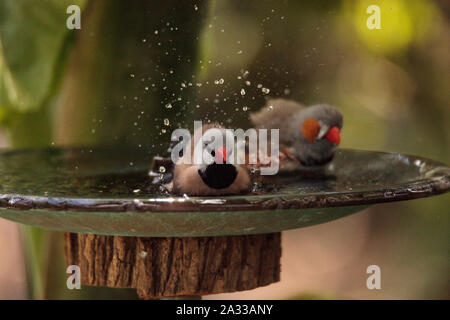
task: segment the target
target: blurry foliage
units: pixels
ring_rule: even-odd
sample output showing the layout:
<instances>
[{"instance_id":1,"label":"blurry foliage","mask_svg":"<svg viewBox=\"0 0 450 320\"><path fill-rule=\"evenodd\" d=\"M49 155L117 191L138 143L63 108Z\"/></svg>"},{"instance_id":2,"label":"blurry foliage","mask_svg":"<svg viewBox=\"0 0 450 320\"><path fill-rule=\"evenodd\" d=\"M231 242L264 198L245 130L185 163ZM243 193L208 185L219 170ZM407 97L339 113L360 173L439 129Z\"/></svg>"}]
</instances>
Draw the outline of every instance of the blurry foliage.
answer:
<instances>
[{"instance_id":1,"label":"blurry foliage","mask_svg":"<svg viewBox=\"0 0 450 320\"><path fill-rule=\"evenodd\" d=\"M49 125L51 117L50 106L55 93L60 83L60 78L66 56L66 45L68 41L69 30L64 27L67 19L66 9L69 4L76 4L83 8L86 0L48 0L37 3L31 0L5 0L0 2L0 122L10 130L10 138L14 145L19 147L48 145L51 141L52 129Z\"/></svg>"},{"instance_id":2,"label":"blurry foliage","mask_svg":"<svg viewBox=\"0 0 450 320\"><path fill-rule=\"evenodd\" d=\"M56 79L62 65L61 61L64 46L69 30L64 27L67 19L66 9L71 3L83 7L85 0L54 0L40 1L38 5L36 1L26 0L2 0L0 4L0 118L5 120L9 112L15 112L14 114L39 110L50 95L56 84Z\"/></svg>"},{"instance_id":3,"label":"blurry foliage","mask_svg":"<svg viewBox=\"0 0 450 320\"><path fill-rule=\"evenodd\" d=\"M124 144L142 147L146 150L153 151L162 146L166 149L172 128L181 125L189 109L195 108L196 69L198 64L199 36L204 18L208 11L206 3L200 1L188 7L176 0L167 1L162 4L154 1L136 2L113 0L109 1L91 1L84 17L83 28L77 34L77 40L68 67L68 75L63 84L59 102L55 112L54 131L54 139L57 144L76 144L80 145L107 144ZM164 125L168 121L170 126Z\"/></svg>"},{"instance_id":4,"label":"blurry foliage","mask_svg":"<svg viewBox=\"0 0 450 320\"><path fill-rule=\"evenodd\" d=\"M450 158L450 110L449 2L420 0L302 1L293 0L273 1L199 1L195 4L174 1L156 2L62 0L1 0L0 5L0 123L8 129L14 147L48 145L53 141L60 144L122 144L143 146L152 154L165 150L172 130L180 126L192 126L192 119L216 120L233 127L249 126L248 114L260 108L269 97L285 97L308 104L324 102L337 105L344 113L343 147L401 152L420 155L448 163ZM371 237L373 245L383 252L383 262L399 272L391 277L420 273L424 283L401 287L412 288L416 297L442 297L448 295L448 287L442 283L442 272L448 269L448 195L436 198L373 208ZM43 255L39 257L31 255L31 259L40 265L34 273L43 276L48 272L48 259L58 260L62 271L61 246L47 247L53 236L35 233L30 239L30 249ZM83 9L82 30L70 33L65 26L67 4L79 4ZM381 30L367 30L367 6L375 4L381 7ZM34 288L48 293L34 296L58 297L65 274L61 274L60 284L53 285L38 280ZM389 297L400 293L385 289ZM170 126L164 126L163 119L169 119Z\"/></svg>"}]
</instances>

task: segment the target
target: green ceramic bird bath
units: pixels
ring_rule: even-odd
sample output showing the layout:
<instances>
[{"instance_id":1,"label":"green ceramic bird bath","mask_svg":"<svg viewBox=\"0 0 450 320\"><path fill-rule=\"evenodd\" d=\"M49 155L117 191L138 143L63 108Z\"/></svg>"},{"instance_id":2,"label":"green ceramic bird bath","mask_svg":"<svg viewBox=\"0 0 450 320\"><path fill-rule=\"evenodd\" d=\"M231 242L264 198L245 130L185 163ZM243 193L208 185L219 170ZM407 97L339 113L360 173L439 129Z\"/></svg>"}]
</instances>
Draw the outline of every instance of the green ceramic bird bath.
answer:
<instances>
[{"instance_id":1,"label":"green ceramic bird bath","mask_svg":"<svg viewBox=\"0 0 450 320\"><path fill-rule=\"evenodd\" d=\"M253 174L254 184L252 193L238 196L204 197L173 196L164 189L163 182L170 177L170 162L160 161L151 172L153 155L141 149L105 148L60 148L4 152L0 154L0 217L42 228L66 232L66 263L79 265L82 273L82 283L87 285L136 288L142 298L200 295L250 289L279 281L281 248L280 231L314 225L337 219L359 211L372 204L413 199L445 193L450 189L450 168L435 161L407 155L339 149L334 160L322 170L302 171L285 175L261 178L258 174Z\"/></svg>"},{"instance_id":2,"label":"green ceramic bird bath","mask_svg":"<svg viewBox=\"0 0 450 320\"><path fill-rule=\"evenodd\" d=\"M140 150L109 148L86 149L53 149L4 152L0 156L0 217L43 228L70 232L112 235L157 237L164 236L211 236L267 233L319 224L355 213L371 204L420 198L443 193L449 190L450 180L450 168L434 161L412 156L375 152L348 150L338 150L334 161L321 172L303 172L275 178L268 177L261 183L255 174L254 192L240 196L204 197L172 196L159 185L151 182L157 178L148 177L153 155Z\"/></svg>"}]
</instances>

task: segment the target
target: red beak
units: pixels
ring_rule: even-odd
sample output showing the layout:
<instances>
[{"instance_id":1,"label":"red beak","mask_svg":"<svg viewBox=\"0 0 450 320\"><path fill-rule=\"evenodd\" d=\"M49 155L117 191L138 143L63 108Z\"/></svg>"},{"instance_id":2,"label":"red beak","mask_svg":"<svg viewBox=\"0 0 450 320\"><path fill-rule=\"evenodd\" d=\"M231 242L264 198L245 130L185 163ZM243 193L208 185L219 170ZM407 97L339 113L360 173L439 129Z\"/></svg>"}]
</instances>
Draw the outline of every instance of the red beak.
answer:
<instances>
[{"instance_id":1,"label":"red beak","mask_svg":"<svg viewBox=\"0 0 450 320\"><path fill-rule=\"evenodd\" d=\"M219 147L215 153L215 162L218 163L225 163L227 160L227 149L224 147Z\"/></svg>"},{"instance_id":2,"label":"red beak","mask_svg":"<svg viewBox=\"0 0 450 320\"><path fill-rule=\"evenodd\" d=\"M333 126L328 132L326 136L326 139L338 145L340 144L340 130L337 126Z\"/></svg>"}]
</instances>

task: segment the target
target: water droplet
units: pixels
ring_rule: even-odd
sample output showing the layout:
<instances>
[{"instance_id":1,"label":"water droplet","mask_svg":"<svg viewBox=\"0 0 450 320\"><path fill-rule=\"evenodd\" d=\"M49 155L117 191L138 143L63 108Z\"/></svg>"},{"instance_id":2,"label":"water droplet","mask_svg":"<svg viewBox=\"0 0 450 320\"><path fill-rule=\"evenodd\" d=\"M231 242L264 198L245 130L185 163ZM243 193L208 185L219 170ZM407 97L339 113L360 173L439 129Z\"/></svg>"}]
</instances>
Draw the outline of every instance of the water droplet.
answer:
<instances>
[{"instance_id":1,"label":"water droplet","mask_svg":"<svg viewBox=\"0 0 450 320\"><path fill-rule=\"evenodd\" d=\"M198 6L196 5L194 5L194 10L197 11L198 10Z\"/></svg>"},{"instance_id":2,"label":"water droplet","mask_svg":"<svg viewBox=\"0 0 450 320\"><path fill-rule=\"evenodd\" d=\"M142 258L146 258L148 254L146 251L141 251L140 254L141 259Z\"/></svg>"},{"instance_id":3,"label":"water droplet","mask_svg":"<svg viewBox=\"0 0 450 320\"><path fill-rule=\"evenodd\" d=\"M166 104L165 106L167 109L171 109L172 107L171 103Z\"/></svg>"},{"instance_id":4,"label":"water droplet","mask_svg":"<svg viewBox=\"0 0 450 320\"><path fill-rule=\"evenodd\" d=\"M251 83L250 81L246 81L245 83L248 87L249 85L250 87Z\"/></svg>"},{"instance_id":5,"label":"water droplet","mask_svg":"<svg viewBox=\"0 0 450 320\"><path fill-rule=\"evenodd\" d=\"M158 34L158 30L155 30L154 33L156 36Z\"/></svg>"},{"instance_id":6,"label":"water droplet","mask_svg":"<svg viewBox=\"0 0 450 320\"><path fill-rule=\"evenodd\" d=\"M132 162L130 162L129 165L132 166L135 164Z\"/></svg>"},{"instance_id":7,"label":"water droplet","mask_svg":"<svg viewBox=\"0 0 450 320\"><path fill-rule=\"evenodd\" d=\"M384 197L387 198L391 198L395 196L395 192L391 191L387 191L384 193Z\"/></svg>"},{"instance_id":8,"label":"water droplet","mask_svg":"<svg viewBox=\"0 0 450 320\"><path fill-rule=\"evenodd\" d=\"M135 189L134 188L133 193L138 193L142 190L138 189Z\"/></svg>"},{"instance_id":9,"label":"water droplet","mask_svg":"<svg viewBox=\"0 0 450 320\"><path fill-rule=\"evenodd\" d=\"M266 88L262 88L262 92L265 94L268 94L270 91L270 89Z\"/></svg>"},{"instance_id":10,"label":"water droplet","mask_svg":"<svg viewBox=\"0 0 450 320\"><path fill-rule=\"evenodd\" d=\"M130 74L130 77L133 78L136 76L134 74Z\"/></svg>"},{"instance_id":11,"label":"water droplet","mask_svg":"<svg viewBox=\"0 0 450 320\"><path fill-rule=\"evenodd\" d=\"M262 84L258 84L257 87L258 88L262 88Z\"/></svg>"},{"instance_id":12,"label":"water droplet","mask_svg":"<svg viewBox=\"0 0 450 320\"><path fill-rule=\"evenodd\" d=\"M164 124L164 125L169 126L170 124L169 118L168 120L167 118L163 120Z\"/></svg>"},{"instance_id":13,"label":"water droplet","mask_svg":"<svg viewBox=\"0 0 450 320\"><path fill-rule=\"evenodd\" d=\"M243 97L246 93L245 89L241 89L240 93Z\"/></svg>"},{"instance_id":14,"label":"water droplet","mask_svg":"<svg viewBox=\"0 0 450 320\"><path fill-rule=\"evenodd\" d=\"M248 111L249 108L246 106L245 106L241 109L244 111Z\"/></svg>"},{"instance_id":15,"label":"water droplet","mask_svg":"<svg viewBox=\"0 0 450 320\"><path fill-rule=\"evenodd\" d=\"M161 173L165 173L166 172L166 168L164 166L160 166L159 168L159 172Z\"/></svg>"}]
</instances>

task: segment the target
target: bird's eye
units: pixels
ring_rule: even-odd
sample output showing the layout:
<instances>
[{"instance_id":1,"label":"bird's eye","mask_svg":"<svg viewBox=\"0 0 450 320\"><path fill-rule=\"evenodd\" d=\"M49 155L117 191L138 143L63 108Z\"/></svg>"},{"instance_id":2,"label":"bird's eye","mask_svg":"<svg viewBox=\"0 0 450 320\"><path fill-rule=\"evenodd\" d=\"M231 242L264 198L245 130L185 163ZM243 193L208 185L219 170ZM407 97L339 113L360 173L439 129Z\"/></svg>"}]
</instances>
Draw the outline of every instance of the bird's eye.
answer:
<instances>
[{"instance_id":1,"label":"bird's eye","mask_svg":"<svg viewBox=\"0 0 450 320\"><path fill-rule=\"evenodd\" d=\"M215 151L213 150L212 149L211 154L214 158L215 156Z\"/></svg>"}]
</instances>

